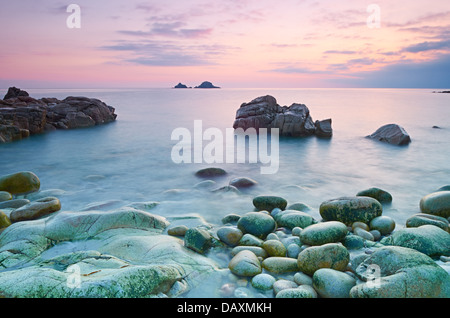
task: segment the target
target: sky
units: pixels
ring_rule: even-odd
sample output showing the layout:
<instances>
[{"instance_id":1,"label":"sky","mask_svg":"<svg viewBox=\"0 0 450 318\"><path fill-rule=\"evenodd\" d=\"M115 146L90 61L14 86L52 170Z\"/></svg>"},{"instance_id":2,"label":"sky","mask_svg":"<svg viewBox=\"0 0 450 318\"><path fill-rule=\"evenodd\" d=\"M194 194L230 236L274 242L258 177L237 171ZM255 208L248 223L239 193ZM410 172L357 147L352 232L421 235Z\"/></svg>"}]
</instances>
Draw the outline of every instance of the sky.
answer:
<instances>
[{"instance_id":1,"label":"sky","mask_svg":"<svg viewBox=\"0 0 450 318\"><path fill-rule=\"evenodd\" d=\"M180 82L189 86L196 86L205 81L226 88L328 88L355 87L394 88L450 88L450 2L446 0L373 0L369 1L355 0L207 0L68 0L0 0L0 87L16 86L25 88L149 88L172 87ZM78 5L79 11L68 10L70 4Z\"/></svg>"}]
</instances>

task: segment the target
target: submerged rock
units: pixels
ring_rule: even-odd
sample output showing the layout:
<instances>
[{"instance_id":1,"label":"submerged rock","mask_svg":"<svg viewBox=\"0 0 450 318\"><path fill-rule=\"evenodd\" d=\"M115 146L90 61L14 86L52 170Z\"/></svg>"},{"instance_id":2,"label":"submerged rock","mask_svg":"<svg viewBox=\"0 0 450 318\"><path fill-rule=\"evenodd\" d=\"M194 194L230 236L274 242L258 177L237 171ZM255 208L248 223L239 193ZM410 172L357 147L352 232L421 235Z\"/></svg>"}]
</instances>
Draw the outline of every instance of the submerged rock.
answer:
<instances>
[{"instance_id":1,"label":"submerged rock","mask_svg":"<svg viewBox=\"0 0 450 318\"><path fill-rule=\"evenodd\" d=\"M361 191L357 193L357 196L362 196L371 197L377 200L381 203L388 203L392 202L392 195L388 192L379 188L374 187L366 190Z\"/></svg>"},{"instance_id":2,"label":"submerged rock","mask_svg":"<svg viewBox=\"0 0 450 318\"><path fill-rule=\"evenodd\" d=\"M277 208L283 210L287 207L287 202L284 198L276 196L258 196L253 199L253 204L258 211L262 211L264 210L270 212L274 209Z\"/></svg>"},{"instance_id":3,"label":"submerged rock","mask_svg":"<svg viewBox=\"0 0 450 318\"><path fill-rule=\"evenodd\" d=\"M371 135L367 136L368 138L384 142L395 145L407 145L411 142L411 138L405 130L405 129L396 124L389 124L381 127Z\"/></svg>"},{"instance_id":4,"label":"submerged rock","mask_svg":"<svg viewBox=\"0 0 450 318\"><path fill-rule=\"evenodd\" d=\"M255 276L262 273L262 270L260 262L257 257L253 252L247 250L243 250L233 257L228 266L232 273L238 276L251 277Z\"/></svg>"},{"instance_id":5,"label":"submerged rock","mask_svg":"<svg viewBox=\"0 0 450 318\"><path fill-rule=\"evenodd\" d=\"M375 252L365 259L356 269L356 276L366 282L357 285L351 289L350 294L351 298L446 298L450 297L450 275L429 257L413 249L395 246L389 246L376 249Z\"/></svg>"},{"instance_id":6,"label":"submerged rock","mask_svg":"<svg viewBox=\"0 0 450 318\"><path fill-rule=\"evenodd\" d=\"M224 170L220 168L210 167L212 168L208 168L202 169L196 172L195 174L197 177L206 178L210 178L223 176L227 174L228 173Z\"/></svg>"}]
</instances>

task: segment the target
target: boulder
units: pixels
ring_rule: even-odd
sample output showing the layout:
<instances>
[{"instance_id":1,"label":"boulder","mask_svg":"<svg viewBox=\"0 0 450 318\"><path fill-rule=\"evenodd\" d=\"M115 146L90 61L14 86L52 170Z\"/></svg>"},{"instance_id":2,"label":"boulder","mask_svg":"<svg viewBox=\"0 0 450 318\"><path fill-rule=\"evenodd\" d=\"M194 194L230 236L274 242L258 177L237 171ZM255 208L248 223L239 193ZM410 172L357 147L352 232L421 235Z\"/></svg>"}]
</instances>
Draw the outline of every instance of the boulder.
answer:
<instances>
[{"instance_id":1,"label":"boulder","mask_svg":"<svg viewBox=\"0 0 450 318\"><path fill-rule=\"evenodd\" d=\"M333 221L329 221L311 225L301 231L300 236L299 236L302 243L313 246L321 245L329 243L336 243L342 241L346 236L348 232L347 226L341 222Z\"/></svg>"},{"instance_id":2,"label":"boulder","mask_svg":"<svg viewBox=\"0 0 450 318\"><path fill-rule=\"evenodd\" d=\"M238 222L237 227L244 233L251 234L259 238L265 238L269 233L273 232L276 228L276 223L274 219L269 215L265 213L259 212L249 212L241 217Z\"/></svg>"},{"instance_id":3,"label":"boulder","mask_svg":"<svg viewBox=\"0 0 450 318\"><path fill-rule=\"evenodd\" d=\"M38 177L34 173L30 172L19 172L17 173L11 174L0 177L0 191L5 191L15 195L39 191L40 187L40 181Z\"/></svg>"},{"instance_id":4,"label":"boulder","mask_svg":"<svg viewBox=\"0 0 450 318\"><path fill-rule=\"evenodd\" d=\"M421 213L425 213L440 216L446 218L450 217L450 191L438 191L440 192L435 192L425 196L421 199L420 204Z\"/></svg>"},{"instance_id":5,"label":"boulder","mask_svg":"<svg viewBox=\"0 0 450 318\"><path fill-rule=\"evenodd\" d=\"M381 216L383 209L379 201L369 197L342 197L336 199L325 201L320 206L320 214L325 221L339 221L350 226L355 222L362 222L368 224L375 217Z\"/></svg>"},{"instance_id":6,"label":"boulder","mask_svg":"<svg viewBox=\"0 0 450 318\"><path fill-rule=\"evenodd\" d=\"M304 212L299 211L295 210L284 210L284 211L277 213L274 217L278 225L278 226L287 228L292 229L296 227L305 228L318 222L310 215Z\"/></svg>"},{"instance_id":7,"label":"boulder","mask_svg":"<svg viewBox=\"0 0 450 318\"><path fill-rule=\"evenodd\" d=\"M224 169L212 167L210 168L206 168L199 170L195 173L196 176L202 178L211 178L223 176L227 174L227 173Z\"/></svg>"},{"instance_id":8,"label":"boulder","mask_svg":"<svg viewBox=\"0 0 450 318\"><path fill-rule=\"evenodd\" d=\"M299 270L304 273L311 276L320 268L329 268L334 269L340 271L344 271L348 264L350 259L350 255L348 251L342 244L334 243L330 243L319 246L308 247L299 254L297 261Z\"/></svg>"},{"instance_id":9,"label":"boulder","mask_svg":"<svg viewBox=\"0 0 450 318\"><path fill-rule=\"evenodd\" d=\"M251 277L255 276L262 273L262 270L260 262L257 257L253 252L246 250L241 251L232 258L228 266L231 272L238 276Z\"/></svg>"},{"instance_id":10,"label":"boulder","mask_svg":"<svg viewBox=\"0 0 450 318\"><path fill-rule=\"evenodd\" d=\"M287 202L284 198L276 196L258 196L253 199L253 204L257 210L262 211L264 210L270 212L274 209L277 208L283 210L287 207Z\"/></svg>"},{"instance_id":11,"label":"boulder","mask_svg":"<svg viewBox=\"0 0 450 318\"><path fill-rule=\"evenodd\" d=\"M350 290L350 297L355 298L450 298L450 275L429 257L413 249L395 246L385 246L377 249L368 257L358 265L355 271L358 278L365 282L357 285Z\"/></svg>"},{"instance_id":12,"label":"boulder","mask_svg":"<svg viewBox=\"0 0 450 318\"><path fill-rule=\"evenodd\" d=\"M61 209L61 204L58 198L52 197L46 197L48 198L39 199L12 211L10 215L11 222L15 223L16 222L32 220L37 219L58 211Z\"/></svg>"},{"instance_id":13,"label":"boulder","mask_svg":"<svg viewBox=\"0 0 450 318\"><path fill-rule=\"evenodd\" d=\"M406 220L406 227L411 228L415 227L419 227L423 225L434 225L441 228L446 231L450 233L450 227L449 222L446 218L438 216L422 213L417 213L419 214L415 214Z\"/></svg>"},{"instance_id":14,"label":"boulder","mask_svg":"<svg viewBox=\"0 0 450 318\"><path fill-rule=\"evenodd\" d=\"M394 231L391 236L387 237L380 242L385 245L399 246L414 249L429 256L434 257L442 255L446 256L450 256L450 234L444 230L434 225L424 225L417 228L405 228Z\"/></svg>"},{"instance_id":15,"label":"boulder","mask_svg":"<svg viewBox=\"0 0 450 318\"><path fill-rule=\"evenodd\" d=\"M394 220L391 217L387 216L380 216L375 218L370 221L370 230L375 230L379 231L381 235L385 235L389 234L395 230L396 224Z\"/></svg>"},{"instance_id":16,"label":"boulder","mask_svg":"<svg viewBox=\"0 0 450 318\"><path fill-rule=\"evenodd\" d=\"M397 145L407 145L411 142L411 138L405 130L405 129L396 124L389 124L379 128L379 129L372 134L366 137L379 141L386 142L390 144Z\"/></svg>"},{"instance_id":17,"label":"boulder","mask_svg":"<svg viewBox=\"0 0 450 318\"><path fill-rule=\"evenodd\" d=\"M327 268L323 268L316 271L313 276L313 287L321 297L326 298L350 298L350 291L356 284L356 279L343 272Z\"/></svg>"},{"instance_id":18,"label":"boulder","mask_svg":"<svg viewBox=\"0 0 450 318\"><path fill-rule=\"evenodd\" d=\"M257 98L248 103L243 103L237 111L235 121L233 125L234 129L243 129L244 131L250 128L254 128L258 133L261 128L273 129L278 127L280 136L302 137L314 135L317 130L318 136L328 137L332 135L331 126L331 120L319 121L314 124L307 105L295 103L288 107L278 105L276 100L273 96L268 95Z\"/></svg>"},{"instance_id":19,"label":"boulder","mask_svg":"<svg viewBox=\"0 0 450 318\"><path fill-rule=\"evenodd\" d=\"M15 87L10 87L7 92L3 99L6 100L12 98L17 98L21 96L27 97L29 96L28 92L25 91Z\"/></svg>"},{"instance_id":20,"label":"boulder","mask_svg":"<svg viewBox=\"0 0 450 318\"><path fill-rule=\"evenodd\" d=\"M299 270L297 262L297 260L295 259L284 257L269 257L265 259L264 259L262 263L262 267L266 270L272 273L279 274L283 273L296 272Z\"/></svg>"},{"instance_id":21,"label":"boulder","mask_svg":"<svg viewBox=\"0 0 450 318\"><path fill-rule=\"evenodd\" d=\"M331 138L333 134L332 125L332 119L328 119L320 121L318 119L315 123L315 134L317 137L326 138Z\"/></svg>"},{"instance_id":22,"label":"boulder","mask_svg":"<svg viewBox=\"0 0 450 318\"><path fill-rule=\"evenodd\" d=\"M184 242L186 247L198 253L202 254L206 254L212 246L213 242L212 243L213 238L210 233L206 230L202 228L197 227L193 228L187 230L184 237Z\"/></svg>"}]
</instances>

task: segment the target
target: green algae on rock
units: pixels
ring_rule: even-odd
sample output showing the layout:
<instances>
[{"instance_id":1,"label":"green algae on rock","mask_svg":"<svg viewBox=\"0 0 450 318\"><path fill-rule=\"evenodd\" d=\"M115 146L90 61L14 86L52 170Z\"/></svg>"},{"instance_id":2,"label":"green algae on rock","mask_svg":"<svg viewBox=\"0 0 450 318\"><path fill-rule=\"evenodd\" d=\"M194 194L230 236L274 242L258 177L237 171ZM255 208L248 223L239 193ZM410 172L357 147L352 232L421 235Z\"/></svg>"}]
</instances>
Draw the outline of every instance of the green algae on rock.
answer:
<instances>
[{"instance_id":1,"label":"green algae on rock","mask_svg":"<svg viewBox=\"0 0 450 318\"><path fill-rule=\"evenodd\" d=\"M343 197L334 199L323 202L320 206L320 214L325 221L339 221L349 226L358 221L368 224L375 217L381 216L383 209L381 203L375 199L368 197Z\"/></svg>"}]
</instances>

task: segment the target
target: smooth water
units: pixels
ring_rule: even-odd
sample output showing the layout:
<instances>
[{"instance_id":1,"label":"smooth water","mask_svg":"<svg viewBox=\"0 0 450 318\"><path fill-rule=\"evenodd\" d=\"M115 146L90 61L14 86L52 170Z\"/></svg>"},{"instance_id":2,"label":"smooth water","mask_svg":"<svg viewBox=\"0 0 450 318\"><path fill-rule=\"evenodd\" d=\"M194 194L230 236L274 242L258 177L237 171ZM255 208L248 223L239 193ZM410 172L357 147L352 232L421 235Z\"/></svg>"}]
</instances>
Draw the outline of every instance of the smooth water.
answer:
<instances>
[{"instance_id":1,"label":"smooth water","mask_svg":"<svg viewBox=\"0 0 450 318\"><path fill-rule=\"evenodd\" d=\"M36 98L47 97L87 96L99 99L116 108L117 122L93 128L51 132L13 143L0 145L0 175L29 170L37 174L41 181L41 190L56 189L64 210L79 211L86 209L112 209L136 202L156 201L161 203L152 211L164 216L200 215L213 224L218 224L223 216L229 213L242 214L253 210L252 197L265 194L281 195L291 203L302 202L312 207L314 216L320 219L318 208L323 201L343 196L352 196L368 187L379 187L390 192L394 198L392 205L384 207L384 214L393 217L401 228L409 216L419 212L419 201L425 195L450 182L450 94L433 94L431 90L368 89L254 89L186 90L164 89L132 90L30 90L30 95ZM314 120L332 118L334 135L330 141L316 138L281 138L280 143L279 171L272 175L261 175L259 164L175 164L171 158L171 149L177 142L171 140L172 130L183 126L193 132L194 120L202 120L204 128L215 127L223 131L232 127L236 112L240 105L262 95L273 95L280 105L290 105L295 102L307 104ZM232 193L213 193L192 187L202 180L193 175L197 170L210 166L223 167L230 174L217 180L216 189L226 185L232 178L242 176L250 177L258 181L258 185L240 195ZM395 122L404 127L411 136L412 142L409 146L398 147L364 138L383 125Z\"/></svg>"}]
</instances>

